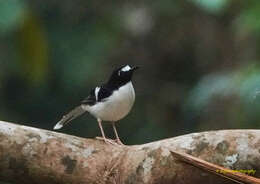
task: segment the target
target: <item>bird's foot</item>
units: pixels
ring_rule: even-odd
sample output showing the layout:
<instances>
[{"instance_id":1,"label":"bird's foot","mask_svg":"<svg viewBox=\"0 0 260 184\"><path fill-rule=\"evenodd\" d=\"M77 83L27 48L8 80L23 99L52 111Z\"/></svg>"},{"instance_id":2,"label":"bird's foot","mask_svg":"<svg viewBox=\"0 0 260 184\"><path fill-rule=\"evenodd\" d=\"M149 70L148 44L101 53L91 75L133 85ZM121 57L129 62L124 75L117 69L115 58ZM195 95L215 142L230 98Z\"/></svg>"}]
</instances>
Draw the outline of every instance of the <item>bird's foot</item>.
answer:
<instances>
[{"instance_id":1,"label":"bird's foot","mask_svg":"<svg viewBox=\"0 0 260 184\"><path fill-rule=\"evenodd\" d=\"M101 137L96 137L96 139L101 140L108 144L117 145L119 145L117 141L115 140L105 138Z\"/></svg>"},{"instance_id":2,"label":"bird's foot","mask_svg":"<svg viewBox=\"0 0 260 184\"><path fill-rule=\"evenodd\" d=\"M124 145L119 138L114 140L116 141L115 142L119 145Z\"/></svg>"}]
</instances>

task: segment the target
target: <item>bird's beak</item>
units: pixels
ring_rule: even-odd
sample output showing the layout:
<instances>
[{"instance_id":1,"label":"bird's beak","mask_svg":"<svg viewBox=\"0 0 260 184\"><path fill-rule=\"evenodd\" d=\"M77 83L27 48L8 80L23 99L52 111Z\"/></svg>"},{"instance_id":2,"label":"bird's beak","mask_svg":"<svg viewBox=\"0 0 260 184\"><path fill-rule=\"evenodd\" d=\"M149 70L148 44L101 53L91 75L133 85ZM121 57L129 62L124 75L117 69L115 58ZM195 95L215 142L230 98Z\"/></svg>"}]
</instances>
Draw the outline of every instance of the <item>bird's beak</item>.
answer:
<instances>
[{"instance_id":1,"label":"bird's beak","mask_svg":"<svg viewBox=\"0 0 260 184\"><path fill-rule=\"evenodd\" d=\"M134 71L140 68L137 66L135 66L130 69L133 71Z\"/></svg>"}]
</instances>

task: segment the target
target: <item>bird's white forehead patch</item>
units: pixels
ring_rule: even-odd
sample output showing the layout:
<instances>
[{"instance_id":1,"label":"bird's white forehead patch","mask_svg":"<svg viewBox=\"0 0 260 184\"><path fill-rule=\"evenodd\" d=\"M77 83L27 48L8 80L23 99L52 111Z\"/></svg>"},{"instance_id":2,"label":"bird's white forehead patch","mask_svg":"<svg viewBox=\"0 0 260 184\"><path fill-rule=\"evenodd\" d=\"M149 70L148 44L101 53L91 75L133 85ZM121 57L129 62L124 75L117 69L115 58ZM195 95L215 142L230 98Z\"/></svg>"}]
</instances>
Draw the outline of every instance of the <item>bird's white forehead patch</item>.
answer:
<instances>
[{"instance_id":1,"label":"bird's white forehead patch","mask_svg":"<svg viewBox=\"0 0 260 184\"><path fill-rule=\"evenodd\" d=\"M127 65L120 70L126 72L124 71L128 71L132 68L128 65Z\"/></svg>"},{"instance_id":2,"label":"bird's white forehead patch","mask_svg":"<svg viewBox=\"0 0 260 184\"><path fill-rule=\"evenodd\" d=\"M96 87L95 90L95 96L97 102L98 100L98 93L100 89L100 87Z\"/></svg>"}]
</instances>

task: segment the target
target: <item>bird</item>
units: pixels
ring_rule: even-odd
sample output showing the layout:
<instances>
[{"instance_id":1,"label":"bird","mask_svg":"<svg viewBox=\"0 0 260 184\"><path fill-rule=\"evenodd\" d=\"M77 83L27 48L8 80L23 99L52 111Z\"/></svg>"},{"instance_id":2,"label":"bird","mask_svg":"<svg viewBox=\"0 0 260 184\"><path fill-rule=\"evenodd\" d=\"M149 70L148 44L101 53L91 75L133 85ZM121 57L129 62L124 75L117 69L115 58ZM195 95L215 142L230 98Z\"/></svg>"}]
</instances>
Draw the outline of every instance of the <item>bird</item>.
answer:
<instances>
[{"instance_id":1,"label":"bird","mask_svg":"<svg viewBox=\"0 0 260 184\"><path fill-rule=\"evenodd\" d=\"M60 121L59 120L53 129L55 130L60 129L71 121L87 112L96 118L102 135L102 140L108 144L112 144L123 145L118 135L116 128L115 123L122 119L129 113L132 108L135 101L135 91L132 82L132 78L134 71L140 67L136 66L132 67L128 65L124 65L114 70L111 75L107 82L103 84L92 89L87 97L81 101L80 105L76 107L68 113L63 116ZM102 122L108 122L112 123L113 129L116 138L117 139L113 140L106 138L102 125Z\"/></svg>"}]
</instances>

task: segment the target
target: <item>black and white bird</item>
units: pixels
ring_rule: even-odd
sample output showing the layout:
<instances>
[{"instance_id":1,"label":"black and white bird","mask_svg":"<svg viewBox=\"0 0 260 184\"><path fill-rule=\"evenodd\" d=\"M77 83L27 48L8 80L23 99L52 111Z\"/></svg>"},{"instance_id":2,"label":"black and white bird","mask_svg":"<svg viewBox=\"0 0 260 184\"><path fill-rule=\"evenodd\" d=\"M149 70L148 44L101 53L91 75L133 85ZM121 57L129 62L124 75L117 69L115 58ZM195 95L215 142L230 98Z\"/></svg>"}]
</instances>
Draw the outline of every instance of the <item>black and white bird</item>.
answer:
<instances>
[{"instance_id":1,"label":"black and white bird","mask_svg":"<svg viewBox=\"0 0 260 184\"><path fill-rule=\"evenodd\" d=\"M63 116L61 120L54 126L54 129L59 129L72 120L87 112L96 117L102 134L102 138L106 143L110 143L114 144L114 142L106 138L102 126L102 121L112 122L113 129L116 137L115 143L122 144L118 135L115 125L115 123L125 117L130 111L134 103L135 99L135 92L131 81L134 71L140 67L131 67L127 65L114 70L108 81L104 84L91 90L89 96L83 100L79 106L75 108L67 114Z\"/></svg>"}]
</instances>

